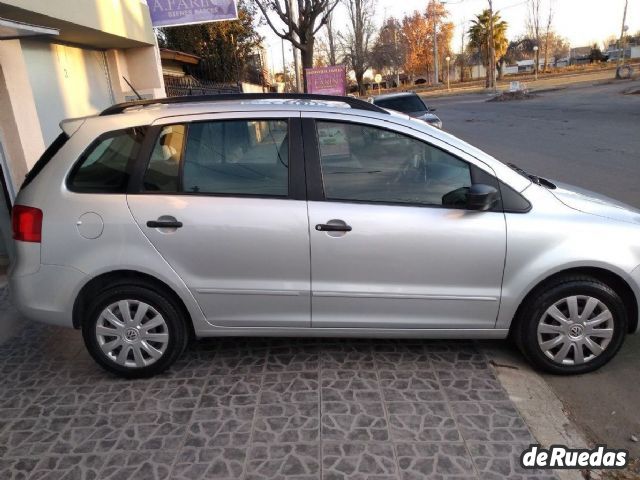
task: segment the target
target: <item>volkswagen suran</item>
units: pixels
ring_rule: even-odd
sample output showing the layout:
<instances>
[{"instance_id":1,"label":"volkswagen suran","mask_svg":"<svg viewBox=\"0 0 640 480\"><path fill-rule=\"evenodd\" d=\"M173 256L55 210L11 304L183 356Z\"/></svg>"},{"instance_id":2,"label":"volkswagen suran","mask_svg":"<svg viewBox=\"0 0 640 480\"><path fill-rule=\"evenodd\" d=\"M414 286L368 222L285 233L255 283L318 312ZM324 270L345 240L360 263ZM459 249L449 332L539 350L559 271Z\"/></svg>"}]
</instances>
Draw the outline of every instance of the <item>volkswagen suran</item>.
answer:
<instances>
[{"instance_id":1,"label":"volkswagen suran","mask_svg":"<svg viewBox=\"0 0 640 480\"><path fill-rule=\"evenodd\" d=\"M301 95L226 95L141 101L117 105L96 116L64 121L61 133L26 177L13 208L13 233L17 255L10 272L10 289L17 308L27 317L50 324L80 329L89 352L102 367L125 377L150 376L167 368L182 354L191 338L230 336L284 336L490 339L513 338L532 365L549 372L571 374L595 370L613 358L627 334L637 331L640 294L640 212L602 196L527 174L425 123L354 98Z\"/></svg>"}]
</instances>

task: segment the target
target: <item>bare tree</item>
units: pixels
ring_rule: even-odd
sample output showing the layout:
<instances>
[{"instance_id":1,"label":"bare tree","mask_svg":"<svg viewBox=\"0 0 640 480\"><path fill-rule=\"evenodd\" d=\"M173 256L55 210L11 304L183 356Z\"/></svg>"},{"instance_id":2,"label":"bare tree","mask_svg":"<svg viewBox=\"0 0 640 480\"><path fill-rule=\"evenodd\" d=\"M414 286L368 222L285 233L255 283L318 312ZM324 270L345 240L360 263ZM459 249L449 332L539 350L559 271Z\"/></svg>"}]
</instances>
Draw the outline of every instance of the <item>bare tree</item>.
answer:
<instances>
[{"instance_id":1,"label":"bare tree","mask_svg":"<svg viewBox=\"0 0 640 480\"><path fill-rule=\"evenodd\" d=\"M540 12L542 0L528 0L528 11L529 15L527 25L529 32L529 36L534 38L536 42L536 46L540 47L541 16ZM537 73L539 69L539 49L535 51L534 70Z\"/></svg>"},{"instance_id":2,"label":"bare tree","mask_svg":"<svg viewBox=\"0 0 640 480\"><path fill-rule=\"evenodd\" d=\"M327 16L326 29L326 34L328 50L328 57L330 65L337 65L337 44L336 33L334 29L333 22L333 11Z\"/></svg>"},{"instance_id":3,"label":"bare tree","mask_svg":"<svg viewBox=\"0 0 640 480\"><path fill-rule=\"evenodd\" d=\"M254 0L264 16L271 29L281 38L288 41L301 52L303 68L313 68L315 37L318 32L327 22L329 17L340 0ZM284 27L276 25L275 18L278 18ZM305 91L307 86L305 75Z\"/></svg>"},{"instance_id":4,"label":"bare tree","mask_svg":"<svg viewBox=\"0 0 640 480\"><path fill-rule=\"evenodd\" d=\"M342 41L349 64L354 71L360 94L364 94L364 74L369 67L371 58L370 52L371 42L375 29L373 19L375 12L375 8L376 0L342 0L347 9L348 17L348 30L346 35L342 36Z\"/></svg>"},{"instance_id":5,"label":"bare tree","mask_svg":"<svg viewBox=\"0 0 640 480\"><path fill-rule=\"evenodd\" d=\"M543 71L546 71L548 62L549 47L550 41L551 31L551 27L554 13L553 8L553 0L549 0L549 8L547 20L546 25L545 35L544 50L544 56Z\"/></svg>"}]
</instances>

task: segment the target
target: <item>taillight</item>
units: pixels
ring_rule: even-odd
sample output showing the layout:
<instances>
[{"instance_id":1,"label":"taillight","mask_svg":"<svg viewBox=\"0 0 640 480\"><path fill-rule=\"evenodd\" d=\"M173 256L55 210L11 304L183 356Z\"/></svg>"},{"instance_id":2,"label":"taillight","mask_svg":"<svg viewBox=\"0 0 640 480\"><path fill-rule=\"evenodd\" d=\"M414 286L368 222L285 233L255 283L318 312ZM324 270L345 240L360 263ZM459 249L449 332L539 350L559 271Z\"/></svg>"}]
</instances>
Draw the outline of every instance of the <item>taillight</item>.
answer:
<instances>
[{"instance_id":1,"label":"taillight","mask_svg":"<svg viewBox=\"0 0 640 480\"><path fill-rule=\"evenodd\" d=\"M12 210L12 222L13 238L19 241L41 243L41 236L43 216L43 212L37 208L20 205L15 205Z\"/></svg>"}]
</instances>

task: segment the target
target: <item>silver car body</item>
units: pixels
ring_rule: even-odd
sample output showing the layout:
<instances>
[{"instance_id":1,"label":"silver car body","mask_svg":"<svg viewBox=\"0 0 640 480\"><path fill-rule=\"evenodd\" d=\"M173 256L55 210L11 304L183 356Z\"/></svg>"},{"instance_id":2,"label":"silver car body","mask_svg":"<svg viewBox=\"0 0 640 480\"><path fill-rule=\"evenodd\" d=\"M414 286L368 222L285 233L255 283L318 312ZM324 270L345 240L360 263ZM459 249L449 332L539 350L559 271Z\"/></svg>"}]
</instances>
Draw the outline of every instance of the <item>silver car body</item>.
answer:
<instances>
[{"instance_id":1,"label":"silver car body","mask_svg":"<svg viewBox=\"0 0 640 480\"><path fill-rule=\"evenodd\" d=\"M183 302L191 318L197 336L344 336L454 338L505 338L520 303L536 285L556 273L575 268L603 269L623 279L640 302L640 212L600 196L562 186L554 191L534 183L497 160L453 136L403 115L362 111L331 102L289 102L260 100L162 105L133 108L119 114L68 121L63 127L71 137L37 178L19 193L17 203L44 210L42 244L16 242L17 256L10 273L10 288L18 309L29 318L56 325L72 327L74 303L83 286L93 278L114 271L135 271L156 278L174 291ZM67 190L65 179L82 152L103 132L143 125L159 125L210 119L260 118L332 119L384 127L432 144L499 178L533 205L528 213L480 212L421 207L296 200L145 194L78 194ZM179 218L186 226L176 232L147 228L145 222L162 216ZM311 226L337 219L350 223L354 231L340 235L315 231Z\"/></svg>"}]
</instances>

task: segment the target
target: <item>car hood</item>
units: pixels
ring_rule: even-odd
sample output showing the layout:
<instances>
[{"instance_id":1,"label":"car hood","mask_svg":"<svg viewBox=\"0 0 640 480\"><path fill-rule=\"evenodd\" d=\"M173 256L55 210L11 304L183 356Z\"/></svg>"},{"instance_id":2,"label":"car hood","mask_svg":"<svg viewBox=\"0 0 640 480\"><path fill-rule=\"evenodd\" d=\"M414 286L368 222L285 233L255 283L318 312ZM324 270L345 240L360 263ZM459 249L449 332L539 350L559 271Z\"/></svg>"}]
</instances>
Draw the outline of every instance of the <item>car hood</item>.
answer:
<instances>
[{"instance_id":1,"label":"car hood","mask_svg":"<svg viewBox=\"0 0 640 480\"><path fill-rule=\"evenodd\" d=\"M553 195L564 204L573 209L586 213L618 221L640 224L640 210L634 208L628 205L597 193L577 187L559 182L553 181L557 188L550 190Z\"/></svg>"}]
</instances>

